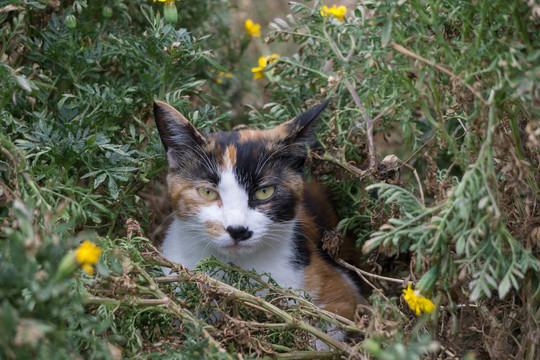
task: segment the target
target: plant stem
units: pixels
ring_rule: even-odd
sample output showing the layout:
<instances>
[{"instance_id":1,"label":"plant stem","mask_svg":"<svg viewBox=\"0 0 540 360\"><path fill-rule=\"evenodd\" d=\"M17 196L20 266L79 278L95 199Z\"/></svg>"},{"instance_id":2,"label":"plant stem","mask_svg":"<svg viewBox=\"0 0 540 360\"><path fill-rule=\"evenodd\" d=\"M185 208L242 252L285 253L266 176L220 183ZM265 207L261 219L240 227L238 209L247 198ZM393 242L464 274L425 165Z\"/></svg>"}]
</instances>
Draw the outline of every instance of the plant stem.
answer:
<instances>
[{"instance_id":1,"label":"plant stem","mask_svg":"<svg viewBox=\"0 0 540 360\"><path fill-rule=\"evenodd\" d=\"M373 135L373 122L369 116L360 99L354 87L351 83L347 77L344 81L345 85L349 91L357 107L363 115L364 121L366 125L366 136L368 145L368 149L370 161L370 169L374 167L376 163L374 142ZM325 27L323 30L326 39L335 55L344 63L348 64L350 60L350 56L351 52L345 58L341 53L336 45L329 36ZM354 44L353 47L354 50Z\"/></svg>"},{"instance_id":2,"label":"plant stem","mask_svg":"<svg viewBox=\"0 0 540 360\"><path fill-rule=\"evenodd\" d=\"M427 64L444 73L448 75L452 78L458 80L481 101L484 105L488 105L488 103L479 92L475 90L472 86L465 82L463 79L440 65L436 64L421 56L412 52L401 45L393 42L391 45L395 50L407 56L411 57Z\"/></svg>"},{"instance_id":3,"label":"plant stem","mask_svg":"<svg viewBox=\"0 0 540 360\"><path fill-rule=\"evenodd\" d=\"M346 86L350 93L355 103L359 109L363 113L363 117L366 125L366 136L368 145L368 149L370 161L370 168L374 167L376 163L375 158L375 151L373 135L373 123L367 112L363 106L357 93L355 89L348 79L344 80Z\"/></svg>"},{"instance_id":4,"label":"plant stem","mask_svg":"<svg viewBox=\"0 0 540 360\"><path fill-rule=\"evenodd\" d=\"M108 305L128 305L125 301L117 299L111 298L107 298L96 296L89 296L84 299L83 303L87 305L99 305L103 304ZM170 300L166 299L145 299L135 298L130 300L129 305L134 304L142 306L152 306L167 305Z\"/></svg>"},{"instance_id":5,"label":"plant stem","mask_svg":"<svg viewBox=\"0 0 540 360\"><path fill-rule=\"evenodd\" d=\"M283 353L279 353L275 354L276 359L336 359L336 353L332 351L292 351L294 352Z\"/></svg>"},{"instance_id":6,"label":"plant stem","mask_svg":"<svg viewBox=\"0 0 540 360\"><path fill-rule=\"evenodd\" d=\"M179 281L183 282L187 280L205 285L208 291L231 297L247 306L250 306L278 317L282 321L289 327L302 330L316 337L328 345L336 349L342 354L346 356L360 356L350 346L343 342L339 341L317 328L297 316L292 315L259 297L252 295L220 281L210 277L204 273L191 275L185 269L181 268L177 276L160 277L155 281L164 282L171 282L175 278ZM163 259L167 266L171 268L178 269L178 265L169 261ZM342 325L334 321L333 324Z\"/></svg>"},{"instance_id":7,"label":"plant stem","mask_svg":"<svg viewBox=\"0 0 540 360\"><path fill-rule=\"evenodd\" d=\"M335 339L321 330L304 321L265 301L260 298L237 289L229 285L208 277L204 273L205 283L213 286L216 292L232 296L241 301L247 305L254 305L259 308L262 308L286 322L290 327L303 330L315 336L327 344L335 348L349 357L352 353L352 349L346 344Z\"/></svg>"},{"instance_id":8,"label":"plant stem","mask_svg":"<svg viewBox=\"0 0 540 360\"><path fill-rule=\"evenodd\" d=\"M286 63L313 73L318 75L319 76L324 79L328 79L329 75L326 74L314 69L307 67L295 62L293 62L287 59L283 58L278 58L274 61L277 62ZM270 65L267 68L271 69ZM266 68L265 67L265 72L266 70Z\"/></svg>"},{"instance_id":9,"label":"plant stem","mask_svg":"<svg viewBox=\"0 0 540 360\"><path fill-rule=\"evenodd\" d=\"M320 160L327 161L331 162L342 167L346 170L356 175L361 179L365 177L369 174L369 170L362 170L348 163L346 163L329 154L330 153L326 153L322 156L316 153L312 153L314 157Z\"/></svg>"},{"instance_id":10,"label":"plant stem","mask_svg":"<svg viewBox=\"0 0 540 360\"><path fill-rule=\"evenodd\" d=\"M384 281L397 283L403 285L405 284L405 281L400 279L392 278L374 274L368 272L360 269L355 266L350 264L347 262L343 260L338 258L339 259L334 259L338 264L350 270L354 271L358 274L360 275L360 274L377 279ZM411 283L410 280L409 283Z\"/></svg>"},{"instance_id":11,"label":"plant stem","mask_svg":"<svg viewBox=\"0 0 540 360\"><path fill-rule=\"evenodd\" d=\"M165 302L164 306L182 318L182 319L192 323L195 327L199 327L202 323L201 330L204 337L208 339L209 343L219 349L221 349L220 345L211 335L207 330L211 327L206 324L201 320L196 319L193 315L181 307L175 302L168 297L159 287L150 275L136 263L131 262L133 266L149 285L150 289L155 291L155 296L161 300Z\"/></svg>"}]
</instances>

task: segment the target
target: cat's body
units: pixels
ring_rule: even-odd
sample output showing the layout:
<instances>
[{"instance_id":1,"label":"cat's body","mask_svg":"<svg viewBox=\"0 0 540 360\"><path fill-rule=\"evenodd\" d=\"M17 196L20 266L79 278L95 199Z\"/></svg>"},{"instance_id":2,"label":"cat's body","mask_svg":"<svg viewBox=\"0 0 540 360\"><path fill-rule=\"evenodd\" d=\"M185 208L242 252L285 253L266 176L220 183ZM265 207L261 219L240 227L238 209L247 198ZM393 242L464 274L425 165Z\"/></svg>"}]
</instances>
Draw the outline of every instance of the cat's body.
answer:
<instances>
[{"instance_id":1,"label":"cat's body","mask_svg":"<svg viewBox=\"0 0 540 360\"><path fill-rule=\"evenodd\" d=\"M176 214L162 245L165 256L191 269L201 259L212 255L224 262L231 262L242 268L270 274L281 286L307 290L318 305L351 319L361 298L357 285L320 249L323 232L336 226L338 220L327 191L321 186L305 183L303 174L308 145L313 139L313 122L326 103L307 111L296 118L270 130L246 129L237 131L203 134L197 131L182 115L169 105L156 101L154 111L159 132L167 152L169 166L168 183L169 198Z\"/></svg>"}]
</instances>

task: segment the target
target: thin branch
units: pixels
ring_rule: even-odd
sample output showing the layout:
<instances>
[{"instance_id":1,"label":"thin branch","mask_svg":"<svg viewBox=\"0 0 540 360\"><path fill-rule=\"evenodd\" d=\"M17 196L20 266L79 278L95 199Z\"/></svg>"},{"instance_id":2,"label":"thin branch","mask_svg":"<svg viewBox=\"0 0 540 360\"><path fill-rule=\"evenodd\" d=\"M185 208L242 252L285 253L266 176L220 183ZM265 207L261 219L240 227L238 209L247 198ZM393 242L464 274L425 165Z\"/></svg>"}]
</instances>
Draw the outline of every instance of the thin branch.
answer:
<instances>
[{"instance_id":1,"label":"thin branch","mask_svg":"<svg viewBox=\"0 0 540 360\"><path fill-rule=\"evenodd\" d=\"M316 307L304 297L296 294L290 290L285 290L279 287L274 286L266 282L259 277L250 272L244 270L240 268L228 268L243 273L259 283L277 293L282 294L282 298L286 300L290 300L309 308L308 315L314 316L333 324L338 325L346 331L353 332L362 332L359 328L355 326L354 322L346 318L332 312ZM180 282L185 280L180 279L179 276L164 276L153 278L158 283L165 283ZM316 310L316 313L312 311L310 310ZM276 298L273 300L277 300L280 298ZM304 310L303 313L307 313Z\"/></svg>"},{"instance_id":2,"label":"thin branch","mask_svg":"<svg viewBox=\"0 0 540 360\"><path fill-rule=\"evenodd\" d=\"M358 176L362 179L370 174L370 170L362 170L348 163L345 163L339 159L327 153L326 153L322 156L316 153L312 153L313 156L318 159L324 161L328 161L333 163L342 167L346 170Z\"/></svg>"},{"instance_id":3,"label":"thin branch","mask_svg":"<svg viewBox=\"0 0 540 360\"><path fill-rule=\"evenodd\" d=\"M315 336L326 344L335 348L348 356L352 355L353 352L349 345L335 339L321 330L308 323L300 318L296 317L277 307L272 304L267 302L260 298L240 290L232 286L209 277L205 274L201 274L198 278L202 282L213 287L213 290L218 293L232 296L238 300L242 301L246 305L254 305L263 309L271 314L276 316L287 323L290 327L303 330Z\"/></svg>"},{"instance_id":4,"label":"thin branch","mask_svg":"<svg viewBox=\"0 0 540 360\"><path fill-rule=\"evenodd\" d=\"M370 161L370 168L374 168L376 164L375 155L375 151L373 133L373 121L369 116L360 99L356 90L347 77L344 82L352 97L356 105L363 115L364 121L366 125L366 135L368 146L369 155ZM338 58L343 62L349 64L351 52L345 58L335 43L330 38L325 29L324 31L325 36L331 48Z\"/></svg>"},{"instance_id":5,"label":"thin branch","mask_svg":"<svg viewBox=\"0 0 540 360\"><path fill-rule=\"evenodd\" d=\"M336 353L332 351L292 351L294 352L282 353L276 353L275 355L276 359L332 359L336 359Z\"/></svg>"},{"instance_id":6,"label":"thin branch","mask_svg":"<svg viewBox=\"0 0 540 360\"><path fill-rule=\"evenodd\" d=\"M139 299L141 298L130 299L129 302L112 298L107 298L96 296L90 296L83 299L84 304L102 305L100 304L113 305L130 305L135 304L141 306L149 306L166 305L172 300L168 299Z\"/></svg>"},{"instance_id":7,"label":"thin branch","mask_svg":"<svg viewBox=\"0 0 540 360\"><path fill-rule=\"evenodd\" d=\"M359 97L355 89L348 79L345 79L345 84L358 108L363 113L363 117L366 124L366 135L370 160L370 168L374 167L376 163L375 158L375 151L373 133L373 122L367 113L367 112L363 106Z\"/></svg>"},{"instance_id":8,"label":"thin branch","mask_svg":"<svg viewBox=\"0 0 540 360\"><path fill-rule=\"evenodd\" d=\"M414 157L427 145L434 139L436 138L437 133L435 133L420 146L407 160L402 163L402 165L403 167L405 163L406 164Z\"/></svg>"},{"instance_id":9,"label":"thin branch","mask_svg":"<svg viewBox=\"0 0 540 360\"><path fill-rule=\"evenodd\" d=\"M220 343L214 339L212 335L208 331L209 326L205 324L202 320L199 320L193 317L194 316L181 307L175 302L170 299L159 287L150 275L136 263L132 262L132 264L137 272L141 275L149 286L151 290L155 290L155 295L161 299L159 300L166 300L166 307L172 311L177 314L183 319L188 321L196 325L203 324L202 330L201 331L204 337L208 339L209 343L216 347L216 348L221 349Z\"/></svg>"},{"instance_id":10,"label":"thin branch","mask_svg":"<svg viewBox=\"0 0 540 360\"><path fill-rule=\"evenodd\" d=\"M443 67L415 53L396 43L392 42L391 45L395 50L407 56L411 57L427 64L444 73L448 75L453 79L457 79L458 80L485 105L489 105L489 104L480 93L462 79L462 78Z\"/></svg>"},{"instance_id":11,"label":"thin branch","mask_svg":"<svg viewBox=\"0 0 540 360\"><path fill-rule=\"evenodd\" d=\"M353 265L339 258L335 258L334 260L340 265L350 270L354 271L359 275L363 275L380 280L388 282L392 282L397 283L403 285L406 283L404 280L397 279L374 274L368 272L360 269Z\"/></svg>"},{"instance_id":12,"label":"thin branch","mask_svg":"<svg viewBox=\"0 0 540 360\"><path fill-rule=\"evenodd\" d=\"M299 329L309 333L346 356L353 356L360 359L364 358L347 344L334 338L320 329L312 325L298 316L287 312L257 296L248 293L211 277L204 273L191 274L182 267L177 277L178 281L183 282L187 280L199 283L204 284L207 290L215 293L232 297L247 306L250 306L275 316L292 328ZM179 265L172 262L163 257L160 259L167 263L165 266L175 269L179 269ZM166 277L161 277L156 281L163 282L171 282L175 276L168 276ZM342 326L339 322L334 321L335 325Z\"/></svg>"},{"instance_id":13,"label":"thin branch","mask_svg":"<svg viewBox=\"0 0 540 360\"><path fill-rule=\"evenodd\" d=\"M386 301L390 304L391 303L382 291L382 290L378 288L366 279L365 275L380 279L385 281L398 282L403 285L405 282L401 280L397 279L389 278L369 273L360 269L355 266L350 264L342 259L338 258L333 259L340 265L344 267L357 273L357 274L362 280L368 284ZM403 315L397 306L394 307L396 311Z\"/></svg>"},{"instance_id":14,"label":"thin branch","mask_svg":"<svg viewBox=\"0 0 540 360\"><path fill-rule=\"evenodd\" d=\"M417 182L423 208L424 206L425 208L425 200L422 185L421 181L417 172L415 168L414 168L408 164L400 161L402 166L405 167L413 172L413 174L415 177Z\"/></svg>"}]
</instances>

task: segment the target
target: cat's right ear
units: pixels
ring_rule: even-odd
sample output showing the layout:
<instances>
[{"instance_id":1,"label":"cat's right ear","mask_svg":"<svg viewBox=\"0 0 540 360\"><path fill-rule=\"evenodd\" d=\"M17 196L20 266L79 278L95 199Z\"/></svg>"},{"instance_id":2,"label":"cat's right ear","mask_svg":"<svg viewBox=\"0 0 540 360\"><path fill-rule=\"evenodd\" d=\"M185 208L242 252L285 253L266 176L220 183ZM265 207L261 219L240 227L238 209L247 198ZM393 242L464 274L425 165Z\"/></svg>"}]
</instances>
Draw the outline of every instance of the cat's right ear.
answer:
<instances>
[{"instance_id":1,"label":"cat's right ear","mask_svg":"<svg viewBox=\"0 0 540 360\"><path fill-rule=\"evenodd\" d=\"M154 100L154 116L160 137L165 148L170 166L174 166L173 152L180 153L187 148L192 149L205 144L206 140L203 134L196 130L194 126L179 112L175 108L168 104L158 100Z\"/></svg>"}]
</instances>

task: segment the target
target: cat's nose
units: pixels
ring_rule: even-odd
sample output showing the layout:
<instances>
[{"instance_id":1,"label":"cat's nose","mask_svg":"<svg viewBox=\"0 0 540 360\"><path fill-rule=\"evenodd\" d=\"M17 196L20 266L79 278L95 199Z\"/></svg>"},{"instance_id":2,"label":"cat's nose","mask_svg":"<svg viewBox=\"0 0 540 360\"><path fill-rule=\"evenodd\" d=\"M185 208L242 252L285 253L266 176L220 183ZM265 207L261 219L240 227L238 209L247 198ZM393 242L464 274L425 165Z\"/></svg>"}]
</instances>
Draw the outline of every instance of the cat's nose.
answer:
<instances>
[{"instance_id":1,"label":"cat's nose","mask_svg":"<svg viewBox=\"0 0 540 360\"><path fill-rule=\"evenodd\" d=\"M254 233L247 228L242 226L228 226L226 229L227 231L235 242L238 242L246 240L250 238L253 234Z\"/></svg>"}]
</instances>

